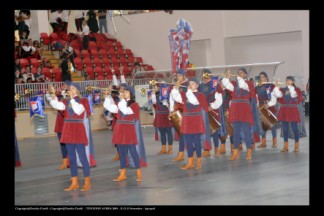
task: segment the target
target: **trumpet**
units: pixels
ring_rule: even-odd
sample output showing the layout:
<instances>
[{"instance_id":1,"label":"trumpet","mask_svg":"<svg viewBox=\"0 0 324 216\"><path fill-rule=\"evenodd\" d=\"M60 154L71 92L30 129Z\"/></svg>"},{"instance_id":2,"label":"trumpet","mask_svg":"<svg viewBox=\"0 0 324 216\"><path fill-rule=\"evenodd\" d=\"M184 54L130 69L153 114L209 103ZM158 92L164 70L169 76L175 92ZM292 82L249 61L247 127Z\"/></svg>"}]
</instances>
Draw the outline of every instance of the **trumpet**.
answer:
<instances>
[{"instance_id":1,"label":"trumpet","mask_svg":"<svg viewBox=\"0 0 324 216\"><path fill-rule=\"evenodd\" d=\"M86 89L86 91L91 91L96 89L101 90L105 90L103 91L108 90L108 95L112 93L112 92L116 92L116 93L120 91L114 89L108 88L103 88L91 86L87 86Z\"/></svg>"},{"instance_id":2,"label":"trumpet","mask_svg":"<svg viewBox=\"0 0 324 216\"><path fill-rule=\"evenodd\" d=\"M162 84L173 85L177 85L175 83L171 83L157 82L156 80L152 80L148 83L152 86L156 86L156 84ZM179 87L187 88L187 86L180 85Z\"/></svg>"},{"instance_id":3,"label":"trumpet","mask_svg":"<svg viewBox=\"0 0 324 216\"><path fill-rule=\"evenodd\" d=\"M283 83L278 81L276 82L260 82L260 80L258 85L260 86L264 84L273 84L277 86L280 85L285 85L288 83Z\"/></svg>"},{"instance_id":4,"label":"trumpet","mask_svg":"<svg viewBox=\"0 0 324 216\"><path fill-rule=\"evenodd\" d=\"M144 95L148 92L153 91L157 91L160 89L156 87L157 88L151 89L150 88L147 92L146 88L141 88L141 90L140 90L142 95Z\"/></svg>"},{"instance_id":5,"label":"trumpet","mask_svg":"<svg viewBox=\"0 0 324 216\"><path fill-rule=\"evenodd\" d=\"M224 77L227 75L225 74L215 74L203 73L203 78L208 79L211 77L217 76ZM233 77L237 77L238 75L231 74L228 76Z\"/></svg>"}]
</instances>

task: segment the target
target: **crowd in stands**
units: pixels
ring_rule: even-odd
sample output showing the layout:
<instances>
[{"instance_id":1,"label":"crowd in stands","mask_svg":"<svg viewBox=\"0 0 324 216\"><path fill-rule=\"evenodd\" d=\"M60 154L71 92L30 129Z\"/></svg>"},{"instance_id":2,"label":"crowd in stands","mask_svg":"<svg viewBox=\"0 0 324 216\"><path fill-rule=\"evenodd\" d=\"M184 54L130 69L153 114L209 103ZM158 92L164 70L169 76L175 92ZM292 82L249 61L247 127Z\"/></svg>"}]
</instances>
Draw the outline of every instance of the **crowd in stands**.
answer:
<instances>
[{"instance_id":1,"label":"crowd in stands","mask_svg":"<svg viewBox=\"0 0 324 216\"><path fill-rule=\"evenodd\" d=\"M124 49L120 41L113 38L109 38L107 34L102 34L98 33L100 24L100 33L104 30L107 32L107 24L102 19L106 20L107 10L103 10L75 11L75 22L78 32L74 33L67 33L68 23L70 11L66 10L59 10L51 11L49 17L49 21L54 31L50 35L41 32L39 40L33 40L29 37L31 22L30 11L21 10L15 16L16 30L18 30L19 38L15 37L15 73L14 75L15 83L31 83L53 81L61 82L67 79L71 79L70 70L67 66L68 62L72 62L73 70L81 71L87 81L89 79L106 80L111 80L113 74L119 76L122 68L125 77L130 79L136 72L143 71L150 71L155 69L151 65L143 64L142 57L135 57L133 53L130 49ZM59 67L52 66L49 60L42 55L46 47L46 50L59 51L62 61ZM147 78L143 73L138 78Z\"/></svg>"}]
</instances>

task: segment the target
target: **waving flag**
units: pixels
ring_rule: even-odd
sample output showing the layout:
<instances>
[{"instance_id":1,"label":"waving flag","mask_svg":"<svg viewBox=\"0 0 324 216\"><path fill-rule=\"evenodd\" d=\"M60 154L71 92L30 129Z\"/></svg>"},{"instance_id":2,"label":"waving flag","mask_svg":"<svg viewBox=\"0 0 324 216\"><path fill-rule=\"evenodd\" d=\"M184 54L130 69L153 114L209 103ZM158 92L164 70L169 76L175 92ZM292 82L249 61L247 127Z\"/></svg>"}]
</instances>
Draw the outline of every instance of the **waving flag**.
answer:
<instances>
[{"instance_id":1,"label":"waving flag","mask_svg":"<svg viewBox=\"0 0 324 216\"><path fill-rule=\"evenodd\" d=\"M213 76L210 83L211 87L210 85L210 89L212 89L212 91L215 91L219 80L218 76Z\"/></svg>"},{"instance_id":2,"label":"waving flag","mask_svg":"<svg viewBox=\"0 0 324 216\"><path fill-rule=\"evenodd\" d=\"M95 113L93 111L93 107L92 94L88 94L87 98L89 103L90 109L91 114Z\"/></svg>"},{"instance_id":3,"label":"waving flag","mask_svg":"<svg viewBox=\"0 0 324 216\"><path fill-rule=\"evenodd\" d=\"M160 87L160 94L159 98L160 96L160 101L167 100L168 102L169 98L169 94L168 89L169 91L169 86L166 84L161 84Z\"/></svg>"},{"instance_id":4,"label":"waving flag","mask_svg":"<svg viewBox=\"0 0 324 216\"><path fill-rule=\"evenodd\" d=\"M148 97L148 103L151 104L152 104L152 91L148 91L147 93Z\"/></svg>"},{"instance_id":5,"label":"waving flag","mask_svg":"<svg viewBox=\"0 0 324 216\"><path fill-rule=\"evenodd\" d=\"M29 99L30 107L30 118L34 117L35 115L37 116L44 117L43 106L42 108L41 97L39 96L35 96L37 97L32 97Z\"/></svg>"},{"instance_id":6,"label":"waving flag","mask_svg":"<svg viewBox=\"0 0 324 216\"><path fill-rule=\"evenodd\" d=\"M96 90L94 91L93 100L93 104L98 104L96 105L100 104L100 90Z\"/></svg>"},{"instance_id":7,"label":"waving flag","mask_svg":"<svg viewBox=\"0 0 324 216\"><path fill-rule=\"evenodd\" d=\"M180 19L177 23L177 29L173 29L169 30L169 36L168 34L169 39L171 55L171 61L172 69L174 73L180 68L187 69L189 63L188 59L188 55L190 50L190 41L192 34L193 31L190 25L186 20L182 19Z\"/></svg>"}]
</instances>

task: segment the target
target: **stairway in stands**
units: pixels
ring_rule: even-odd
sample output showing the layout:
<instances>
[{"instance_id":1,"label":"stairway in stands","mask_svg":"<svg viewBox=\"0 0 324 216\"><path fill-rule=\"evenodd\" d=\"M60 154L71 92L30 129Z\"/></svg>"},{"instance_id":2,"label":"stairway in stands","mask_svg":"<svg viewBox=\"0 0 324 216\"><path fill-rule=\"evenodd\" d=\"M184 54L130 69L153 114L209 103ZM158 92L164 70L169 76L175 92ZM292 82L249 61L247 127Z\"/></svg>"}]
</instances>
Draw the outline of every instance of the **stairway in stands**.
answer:
<instances>
[{"instance_id":1,"label":"stairway in stands","mask_svg":"<svg viewBox=\"0 0 324 216\"><path fill-rule=\"evenodd\" d=\"M45 50L44 49L42 53L44 57L44 58L48 59L50 62L52 66L56 67L60 67L61 62L62 62L60 58L59 60L59 55L58 51ZM72 81L84 81L84 77L81 75L81 71L77 71L72 73L71 74Z\"/></svg>"}]
</instances>

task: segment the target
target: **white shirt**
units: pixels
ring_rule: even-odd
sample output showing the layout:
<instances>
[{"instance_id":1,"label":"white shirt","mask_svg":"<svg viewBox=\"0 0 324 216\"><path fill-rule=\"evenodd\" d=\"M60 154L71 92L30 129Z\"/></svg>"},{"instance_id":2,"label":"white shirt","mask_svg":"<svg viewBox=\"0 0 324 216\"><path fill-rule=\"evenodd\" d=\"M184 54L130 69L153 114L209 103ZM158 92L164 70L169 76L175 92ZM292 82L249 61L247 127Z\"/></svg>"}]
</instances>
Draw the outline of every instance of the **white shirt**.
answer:
<instances>
[{"instance_id":1,"label":"white shirt","mask_svg":"<svg viewBox=\"0 0 324 216\"><path fill-rule=\"evenodd\" d=\"M125 115L129 115L134 113L130 107L127 107L127 101L124 99L120 100L119 104L118 102L118 107L116 105L113 99L109 94L106 98L105 96L105 100L103 105L105 109L112 113L117 113L118 111L118 109Z\"/></svg>"},{"instance_id":2,"label":"white shirt","mask_svg":"<svg viewBox=\"0 0 324 216\"><path fill-rule=\"evenodd\" d=\"M83 30L82 29L83 35L88 35L90 31L88 25L82 26Z\"/></svg>"},{"instance_id":3,"label":"white shirt","mask_svg":"<svg viewBox=\"0 0 324 216\"><path fill-rule=\"evenodd\" d=\"M85 10L75 10L74 15L75 15L75 19L79 19L84 17L86 13L85 14Z\"/></svg>"},{"instance_id":4,"label":"white shirt","mask_svg":"<svg viewBox=\"0 0 324 216\"><path fill-rule=\"evenodd\" d=\"M50 103L50 104L54 109L61 110L65 110L66 107L65 106L63 102L59 102L56 96L54 100L48 95L50 94L46 94L46 98ZM81 115L85 110L84 106L81 104L75 101L75 99L71 99L70 102L72 106L73 111L78 115Z\"/></svg>"}]
</instances>

